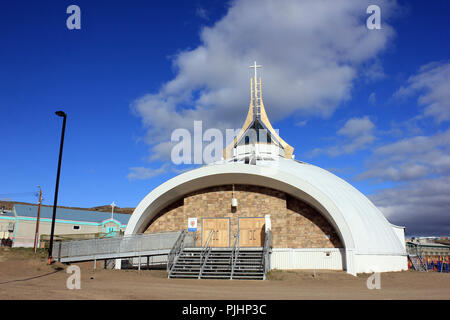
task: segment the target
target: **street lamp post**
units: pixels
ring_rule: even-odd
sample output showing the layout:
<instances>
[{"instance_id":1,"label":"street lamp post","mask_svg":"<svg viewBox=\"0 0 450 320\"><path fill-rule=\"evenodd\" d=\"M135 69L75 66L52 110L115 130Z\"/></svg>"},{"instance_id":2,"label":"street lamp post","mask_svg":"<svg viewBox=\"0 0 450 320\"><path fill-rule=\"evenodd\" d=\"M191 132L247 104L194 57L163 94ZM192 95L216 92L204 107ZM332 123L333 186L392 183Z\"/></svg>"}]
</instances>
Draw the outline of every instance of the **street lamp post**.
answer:
<instances>
[{"instance_id":1,"label":"street lamp post","mask_svg":"<svg viewBox=\"0 0 450 320\"><path fill-rule=\"evenodd\" d=\"M63 122L61 139L60 146L58 166L56 182L54 199L53 212L51 230L48 259L48 264L51 264L52 260L54 231L55 226L56 212L58 195L59 183L61 164L63 148L64 139L66 122L66 118L67 116L65 112L61 111L59 111L55 112L55 114L61 117L63 117Z\"/></svg>"}]
</instances>

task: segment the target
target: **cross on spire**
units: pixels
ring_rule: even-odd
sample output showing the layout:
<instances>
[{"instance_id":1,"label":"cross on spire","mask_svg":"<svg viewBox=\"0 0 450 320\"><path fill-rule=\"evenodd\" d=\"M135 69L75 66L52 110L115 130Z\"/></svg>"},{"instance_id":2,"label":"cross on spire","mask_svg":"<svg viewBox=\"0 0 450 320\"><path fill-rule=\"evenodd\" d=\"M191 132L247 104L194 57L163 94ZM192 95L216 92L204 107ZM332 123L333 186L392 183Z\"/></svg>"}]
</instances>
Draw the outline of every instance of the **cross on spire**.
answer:
<instances>
[{"instance_id":1,"label":"cross on spire","mask_svg":"<svg viewBox=\"0 0 450 320\"><path fill-rule=\"evenodd\" d=\"M253 65L249 66L249 68L254 68L254 74L255 84L257 81L257 70L258 68L262 68L262 65L257 65L256 60Z\"/></svg>"},{"instance_id":2,"label":"cross on spire","mask_svg":"<svg viewBox=\"0 0 450 320\"><path fill-rule=\"evenodd\" d=\"M253 102L254 114L254 119L258 119L260 117L261 93L261 81L258 88L258 78L257 69L262 67L261 65L257 65L256 60L253 65L248 68L254 68L254 81L252 82L251 89L251 98Z\"/></svg>"}]
</instances>

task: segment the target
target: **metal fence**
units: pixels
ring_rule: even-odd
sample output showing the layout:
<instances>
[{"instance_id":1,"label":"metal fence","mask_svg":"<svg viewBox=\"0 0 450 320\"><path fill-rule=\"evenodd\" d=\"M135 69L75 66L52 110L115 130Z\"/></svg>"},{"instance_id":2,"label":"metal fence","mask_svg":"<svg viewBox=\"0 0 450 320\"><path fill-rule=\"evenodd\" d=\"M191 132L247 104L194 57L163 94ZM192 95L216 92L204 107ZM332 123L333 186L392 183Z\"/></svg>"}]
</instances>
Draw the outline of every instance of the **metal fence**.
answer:
<instances>
[{"instance_id":1,"label":"metal fence","mask_svg":"<svg viewBox=\"0 0 450 320\"><path fill-rule=\"evenodd\" d=\"M182 231L170 232L121 236L113 238L106 238L83 240L65 241L55 242L53 249L54 259L58 260L70 258L83 257L95 259L101 257L109 256L111 258L125 256L138 256L142 253L154 251L171 249Z\"/></svg>"}]
</instances>

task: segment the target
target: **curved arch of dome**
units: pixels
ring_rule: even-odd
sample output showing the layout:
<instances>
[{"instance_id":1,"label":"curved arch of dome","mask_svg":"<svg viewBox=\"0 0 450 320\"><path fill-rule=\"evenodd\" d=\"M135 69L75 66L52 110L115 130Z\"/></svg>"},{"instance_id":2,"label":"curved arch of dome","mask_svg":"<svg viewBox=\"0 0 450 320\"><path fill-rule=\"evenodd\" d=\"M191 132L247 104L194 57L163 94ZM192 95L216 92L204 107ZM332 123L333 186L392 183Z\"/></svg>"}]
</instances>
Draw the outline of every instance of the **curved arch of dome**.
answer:
<instances>
[{"instance_id":1,"label":"curved arch of dome","mask_svg":"<svg viewBox=\"0 0 450 320\"><path fill-rule=\"evenodd\" d=\"M297 177L279 170L271 171L266 168L252 165L236 164L218 164L201 167L179 175L165 182L151 192L139 203L130 219L124 235L142 233L157 213L168 205L179 199L188 193L209 187L230 184L244 184L262 186L282 191L308 203L319 211L335 229L346 249L355 249L354 238L344 216L330 198L311 184Z\"/></svg>"}]
</instances>

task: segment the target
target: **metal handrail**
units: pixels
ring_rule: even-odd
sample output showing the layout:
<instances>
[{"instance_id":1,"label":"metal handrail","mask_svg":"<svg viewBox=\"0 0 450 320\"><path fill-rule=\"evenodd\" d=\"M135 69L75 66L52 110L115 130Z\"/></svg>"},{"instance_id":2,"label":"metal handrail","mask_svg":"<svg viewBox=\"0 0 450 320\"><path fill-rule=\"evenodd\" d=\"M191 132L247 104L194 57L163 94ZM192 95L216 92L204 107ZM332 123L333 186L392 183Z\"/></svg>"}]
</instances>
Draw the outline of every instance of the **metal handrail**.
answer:
<instances>
[{"instance_id":1,"label":"metal handrail","mask_svg":"<svg viewBox=\"0 0 450 320\"><path fill-rule=\"evenodd\" d=\"M203 259L203 258L206 253L210 248L210 243L211 239L214 234L214 230L210 230L210 232L205 243L202 247L201 255L201 259Z\"/></svg>"},{"instance_id":2,"label":"metal handrail","mask_svg":"<svg viewBox=\"0 0 450 320\"><path fill-rule=\"evenodd\" d=\"M170 272L174 264L175 257L179 255L183 248L185 236L186 236L186 231L184 230L183 229L179 236L174 245L169 253L168 258L167 267L167 271Z\"/></svg>"},{"instance_id":3,"label":"metal handrail","mask_svg":"<svg viewBox=\"0 0 450 320\"><path fill-rule=\"evenodd\" d=\"M130 256L138 256L140 252L144 252L162 250L170 251L179 237L181 231L169 232L142 234L128 235L111 238L88 239L78 240L70 240L54 243L53 250L55 260L61 261L62 258L69 262L69 259L76 259L83 258L88 260L101 259L106 257L111 258L122 257L128 254Z\"/></svg>"},{"instance_id":4,"label":"metal handrail","mask_svg":"<svg viewBox=\"0 0 450 320\"><path fill-rule=\"evenodd\" d=\"M237 262L237 258L239 254L239 247L240 249L239 242L239 232L234 235L235 239L232 251L232 256L231 260L232 264L232 268L231 272L230 279L232 279L234 274L234 270Z\"/></svg>"},{"instance_id":5,"label":"metal handrail","mask_svg":"<svg viewBox=\"0 0 450 320\"><path fill-rule=\"evenodd\" d=\"M266 274L270 269L270 262L269 255L273 246L273 244L272 233L270 229L266 231L264 245L262 261L262 265L264 269L264 280L266 276Z\"/></svg>"},{"instance_id":6,"label":"metal handrail","mask_svg":"<svg viewBox=\"0 0 450 320\"><path fill-rule=\"evenodd\" d=\"M214 233L214 230L211 230L208 236L204 246L203 245L200 257L200 263L201 265L199 273L199 279L200 279L208 257L211 250L211 247L210 242L212 237Z\"/></svg>"}]
</instances>

